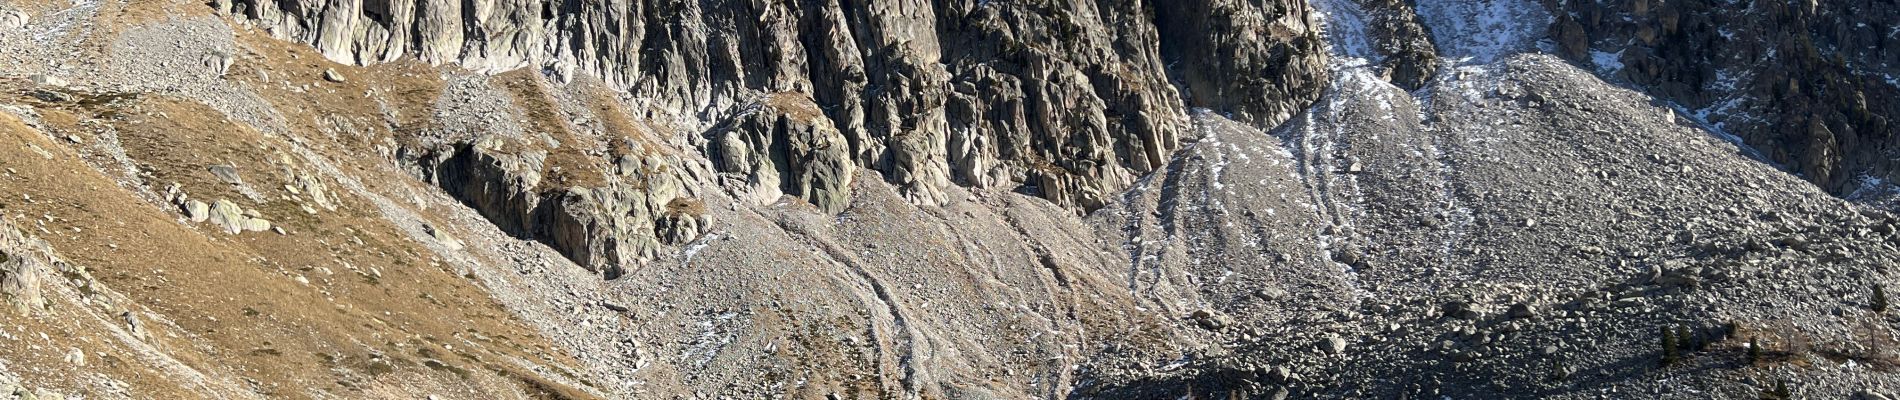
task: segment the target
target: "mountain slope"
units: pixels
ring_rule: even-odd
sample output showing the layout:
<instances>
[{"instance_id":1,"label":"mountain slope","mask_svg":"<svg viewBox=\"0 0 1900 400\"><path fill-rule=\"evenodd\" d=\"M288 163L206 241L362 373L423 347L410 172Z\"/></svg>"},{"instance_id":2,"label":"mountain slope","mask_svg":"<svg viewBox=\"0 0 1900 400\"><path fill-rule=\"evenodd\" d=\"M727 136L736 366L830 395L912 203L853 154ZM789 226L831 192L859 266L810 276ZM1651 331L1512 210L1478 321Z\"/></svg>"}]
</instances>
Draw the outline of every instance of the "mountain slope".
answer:
<instances>
[{"instance_id":1,"label":"mountain slope","mask_svg":"<svg viewBox=\"0 0 1900 400\"><path fill-rule=\"evenodd\" d=\"M0 320L0 396L111 398L1385 398L1754 398L1782 383L1802 397L1875 396L1893 389L1892 320L1874 301L1899 253L1894 214L1830 195L1841 191L1783 156L1806 151L1704 114L1696 92L1669 89L1632 49L1611 69L1606 54L1653 22L1666 28L1646 46L1678 71L1699 65L1671 42L1744 22L1756 8L1668 30L1694 3L1328 0L1296 1L490 2L0 0ZM1811 26L1854 19L1835 9L1877 9L1872 3L1785 11ZM1779 36L1756 32L1714 48L1782 49ZM1792 88L1789 95L1832 97L1843 91Z\"/></svg>"}]
</instances>

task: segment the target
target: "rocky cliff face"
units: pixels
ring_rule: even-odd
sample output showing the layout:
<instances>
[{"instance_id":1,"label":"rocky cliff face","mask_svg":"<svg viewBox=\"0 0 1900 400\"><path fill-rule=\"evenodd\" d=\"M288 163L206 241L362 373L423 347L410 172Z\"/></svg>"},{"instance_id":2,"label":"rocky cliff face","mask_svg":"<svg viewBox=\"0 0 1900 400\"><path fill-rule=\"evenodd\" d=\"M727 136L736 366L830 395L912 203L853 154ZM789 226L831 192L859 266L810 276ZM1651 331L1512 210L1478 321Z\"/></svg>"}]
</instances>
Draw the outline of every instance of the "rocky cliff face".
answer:
<instances>
[{"instance_id":1,"label":"rocky cliff face","mask_svg":"<svg viewBox=\"0 0 1900 400\"><path fill-rule=\"evenodd\" d=\"M1893 116L1900 112L1900 50L1900 37L1893 29L1893 21L1900 18L1900 7L1888 1L1753 2L1686 0L1629 0L1619 1L1545 2L1558 16L1549 29L1562 56L1677 103L1718 130L1738 136L1769 159L1835 193L1849 194L1872 178L1877 182L1893 179L1896 167L1889 154L1896 148Z\"/></svg>"},{"instance_id":2,"label":"rocky cliff face","mask_svg":"<svg viewBox=\"0 0 1900 400\"><path fill-rule=\"evenodd\" d=\"M1216 0L1162 3L1146 5L1156 10L1157 23L1163 38L1162 51L1170 65L1174 65L1191 106L1209 108L1233 114L1239 120L1270 127L1303 109L1325 85L1326 73L1317 54L1324 54L1310 5L1302 1L1252 1Z\"/></svg>"},{"instance_id":3,"label":"rocky cliff face","mask_svg":"<svg viewBox=\"0 0 1900 400\"><path fill-rule=\"evenodd\" d=\"M782 194L801 199L829 213L839 213L849 204L849 189L856 170L843 136L809 99L793 94L778 94L766 98L734 117L715 134L716 145L709 153L714 157L721 172L732 174L738 191L751 195L757 204L777 202Z\"/></svg>"},{"instance_id":4,"label":"rocky cliff face","mask_svg":"<svg viewBox=\"0 0 1900 400\"><path fill-rule=\"evenodd\" d=\"M1325 83L1324 56L1309 7L1300 1L1242 2L1209 0L1163 5L1140 2L745 2L615 1L562 4L533 1L481 4L301 0L285 2L219 2L216 8L246 18L278 37L309 43L334 61L367 65L409 57L490 72L526 68L566 81L589 75L625 92L639 118L698 134L688 139L757 204L772 203L783 193L837 213L847 204L854 168L869 168L900 187L905 198L916 204L941 204L948 186L1015 188L1084 212L1102 207L1137 177L1157 169L1180 145L1187 107L1213 108L1261 126L1275 125L1314 100ZM453 149L420 149L443 156L431 164L445 187L517 235L542 239L603 274L653 258L655 205L668 203L670 194L587 187L542 186L543 159L502 154L491 143L464 142ZM631 218L602 197L656 199L635 204ZM653 159L658 170L679 167ZM541 129L567 129L557 122Z\"/></svg>"},{"instance_id":5,"label":"rocky cliff face","mask_svg":"<svg viewBox=\"0 0 1900 400\"><path fill-rule=\"evenodd\" d=\"M748 106L782 96L809 98L822 113L806 117L841 134L839 146L850 162L879 172L918 204L940 204L946 186L1022 187L1058 203L1090 211L1134 178L1155 168L1178 147L1186 107L1210 107L1266 127L1280 122L1315 98L1324 80L1323 52L1308 8L1299 1L1244 2L1205 0L1163 5L1137 1L1083 2L749 2L617 1L562 3L535 1L489 3L298 0L263 2L219 2L217 8L247 18L278 37L309 43L331 60L364 65L410 57L491 72L529 67L566 80L583 73L627 90L645 118L679 123L690 131L743 123L732 118L753 118ZM848 180L832 179L812 191L826 193L820 208L836 210ZM749 150L788 145L758 142Z\"/></svg>"}]
</instances>

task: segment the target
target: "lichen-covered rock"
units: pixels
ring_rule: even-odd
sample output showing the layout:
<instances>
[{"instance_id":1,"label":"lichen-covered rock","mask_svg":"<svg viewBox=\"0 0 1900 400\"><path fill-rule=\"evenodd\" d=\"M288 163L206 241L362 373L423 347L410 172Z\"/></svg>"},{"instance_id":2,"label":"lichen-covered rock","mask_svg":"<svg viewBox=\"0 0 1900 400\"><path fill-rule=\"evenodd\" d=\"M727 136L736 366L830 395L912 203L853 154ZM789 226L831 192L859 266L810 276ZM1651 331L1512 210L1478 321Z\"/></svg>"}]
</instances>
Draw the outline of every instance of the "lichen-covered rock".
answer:
<instances>
[{"instance_id":1,"label":"lichen-covered rock","mask_svg":"<svg viewBox=\"0 0 1900 400\"><path fill-rule=\"evenodd\" d=\"M187 200L182 207L186 214L187 218L193 222L204 222L210 218L210 206L202 201L194 200Z\"/></svg>"},{"instance_id":2,"label":"lichen-covered rock","mask_svg":"<svg viewBox=\"0 0 1900 400\"><path fill-rule=\"evenodd\" d=\"M260 232L270 230L271 226L270 222L257 215L255 210L247 210L236 203L225 199L221 199L211 204L206 220L219 227L228 234L237 234L247 232Z\"/></svg>"}]
</instances>

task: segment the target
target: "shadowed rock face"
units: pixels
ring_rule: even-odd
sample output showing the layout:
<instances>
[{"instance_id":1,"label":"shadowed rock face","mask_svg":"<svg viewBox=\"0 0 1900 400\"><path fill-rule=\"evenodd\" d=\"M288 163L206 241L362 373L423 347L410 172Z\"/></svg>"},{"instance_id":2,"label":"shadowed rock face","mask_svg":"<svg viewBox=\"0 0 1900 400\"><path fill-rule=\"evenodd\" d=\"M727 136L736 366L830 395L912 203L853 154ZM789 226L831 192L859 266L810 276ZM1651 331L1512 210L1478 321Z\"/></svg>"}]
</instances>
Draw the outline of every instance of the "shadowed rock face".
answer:
<instances>
[{"instance_id":1,"label":"shadowed rock face","mask_svg":"<svg viewBox=\"0 0 1900 400\"><path fill-rule=\"evenodd\" d=\"M581 74L598 77L648 106L644 112L704 129L723 124L731 110L783 92L811 99L822 113L814 123L835 128L848 161L878 171L915 204L939 204L947 186L1020 187L1063 205L1092 211L1136 176L1157 168L1176 148L1185 123L1182 105L1212 108L1262 126L1277 124L1316 98L1325 81L1323 55L1309 9L1300 1L1247 2L1204 0L1159 4L1130 0L1087 2L894 1L858 2L513 1L477 6L455 2L290 1L219 1L217 8L246 17L279 37L312 44L333 61L367 64L413 56L433 63L457 63L483 72L535 67L565 81ZM758 149L785 144L760 142Z\"/></svg>"},{"instance_id":2,"label":"shadowed rock face","mask_svg":"<svg viewBox=\"0 0 1900 400\"><path fill-rule=\"evenodd\" d=\"M1155 7L1164 43L1163 51L1169 62L1177 66L1190 106L1212 108L1233 113L1237 120L1271 126L1302 110L1327 84L1324 64L1312 55L1325 53L1309 7L1304 1L1269 1L1211 0L1182 2ZM1298 99L1302 101L1288 102L1279 99Z\"/></svg>"},{"instance_id":3,"label":"shadowed rock face","mask_svg":"<svg viewBox=\"0 0 1900 400\"><path fill-rule=\"evenodd\" d=\"M1435 45L1431 41L1431 34L1420 20L1412 0L1359 0L1358 4L1368 15L1369 40L1376 51L1386 60L1382 72L1385 79L1402 88L1416 90L1428 84L1441 64Z\"/></svg>"},{"instance_id":4,"label":"shadowed rock face","mask_svg":"<svg viewBox=\"0 0 1900 400\"><path fill-rule=\"evenodd\" d=\"M1674 101L1761 151L1766 157L1834 193L1847 194L1858 187L1860 177L1891 179L1895 166L1889 154L1896 146L1891 118L1900 112L1900 38L1893 30L1893 22L1900 18L1900 7L1889 1L1746 2L1622 0L1579 2L1544 2L1559 16L1549 28L1562 56L1628 82L1661 98Z\"/></svg>"}]
</instances>

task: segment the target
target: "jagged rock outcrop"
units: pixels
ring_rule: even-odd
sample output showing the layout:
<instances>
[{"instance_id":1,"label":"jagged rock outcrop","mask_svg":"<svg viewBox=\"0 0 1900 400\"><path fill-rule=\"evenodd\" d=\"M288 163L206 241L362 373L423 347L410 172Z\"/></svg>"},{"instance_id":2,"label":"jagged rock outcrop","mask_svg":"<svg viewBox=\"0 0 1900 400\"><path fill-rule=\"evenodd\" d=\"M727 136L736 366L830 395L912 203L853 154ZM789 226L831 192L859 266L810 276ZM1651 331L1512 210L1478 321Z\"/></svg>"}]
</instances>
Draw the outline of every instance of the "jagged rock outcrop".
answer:
<instances>
[{"instance_id":1,"label":"jagged rock outcrop","mask_svg":"<svg viewBox=\"0 0 1900 400\"><path fill-rule=\"evenodd\" d=\"M1176 64L1190 105L1234 113L1238 120L1271 127L1305 108L1327 84L1323 45L1312 17L1311 6L1304 1L1198 0L1155 6L1165 55L1170 63Z\"/></svg>"},{"instance_id":2,"label":"jagged rock outcrop","mask_svg":"<svg viewBox=\"0 0 1900 400\"><path fill-rule=\"evenodd\" d=\"M1380 72L1390 82L1408 90L1416 90L1424 86L1438 70L1440 61L1428 27L1421 21L1412 0L1359 0L1358 4L1368 15L1368 39L1376 51L1385 58Z\"/></svg>"},{"instance_id":3,"label":"jagged rock outcrop","mask_svg":"<svg viewBox=\"0 0 1900 400\"><path fill-rule=\"evenodd\" d=\"M1594 66L1600 73L1628 81L1651 94L1677 102L1715 127L1741 138L1767 158L1840 195L1857 188L1856 178L1892 179L1898 166L1889 155L1897 145L1891 116L1900 114L1900 40L1892 30L1893 21L1900 20L1900 7L1889 1L1748 2L1745 6L1705 0L1623 0L1591 2L1544 1L1558 16L1549 28L1561 55L1577 63Z\"/></svg>"},{"instance_id":4,"label":"jagged rock outcrop","mask_svg":"<svg viewBox=\"0 0 1900 400\"><path fill-rule=\"evenodd\" d=\"M1264 3L1200 0L1164 5L1141 1L1077 2L903 1L870 3L613 1L554 3L529 1L473 6L456 3L370 3L353 0L297 0L281 2L220 1L217 8L244 16L280 37L313 44L330 59L352 63L384 62L411 55L430 62L455 62L484 72L536 67L564 80L585 73L629 92L654 119L683 120L700 129L711 127L753 99L778 93L807 93L842 138L851 162L878 171L915 204L941 204L947 185L1020 187L1061 204L1092 211L1139 175L1155 169L1176 149L1184 122L1183 105L1231 112L1262 126L1278 123L1316 98L1325 81L1322 49L1309 10L1302 2L1279 0ZM1179 82L1169 80L1167 63L1178 63ZM1192 95L1177 93L1176 82Z\"/></svg>"},{"instance_id":5,"label":"jagged rock outcrop","mask_svg":"<svg viewBox=\"0 0 1900 400\"><path fill-rule=\"evenodd\" d=\"M8 221L0 220L0 301L4 301L11 312L25 313L44 305L40 283L49 270L38 257L43 257L46 245L42 242L26 237Z\"/></svg>"},{"instance_id":6,"label":"jagged rock outcrop","mask_svg":"<svg viewBox=\"0 0 1900 400\"><path fill-rule=\"evenodd\" d=\"M51 245L17 226L12 220L0 218L0 304L6 307L0 311L29 314L51 306L55 291L52 286L68 284L90 293L94 290L95 278L85 267L72 264L55 252Z\"/></svg>"},{"instance_id":7,"label":"jagged rock outcrop","mask_svg":"<svg viewBox=\"0 0 1900 400\"><path fill-rule=\"evenodd\" d=\"M758 204L774 202L782 195L789 195L806 201L829 213L837 213L847 207L851 180L856 170L843 137L810 99L797 94L784 93L772 95L753 104L715 133L713 155L721 172L734 174L737 185Z\"/></svg>"},{"instance_id":8,"label":"jagged rock outcrop","mask_svg":"<svg viewBox=\"0 0 1900 400\"><path fill-rule=\"evenodd\" d=\"M548 153L535 151L513 152L509 140L487 136L474 142L455 146L452 150L429 153L418 162L429 167L432 181L511 235L545 242L577 264L611 279L657 256L663 245L679 245L698 237L708 225L704 209L695 201L679 175L678 162L659 152L621 155L605 173L604 183L598 186L545 186L543 175Z\"/></svg>"}]
</instances>

